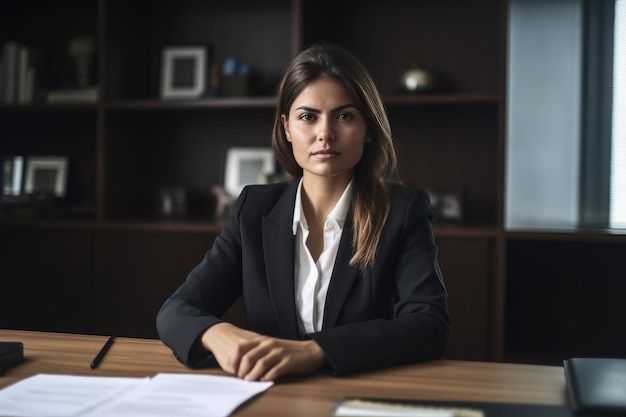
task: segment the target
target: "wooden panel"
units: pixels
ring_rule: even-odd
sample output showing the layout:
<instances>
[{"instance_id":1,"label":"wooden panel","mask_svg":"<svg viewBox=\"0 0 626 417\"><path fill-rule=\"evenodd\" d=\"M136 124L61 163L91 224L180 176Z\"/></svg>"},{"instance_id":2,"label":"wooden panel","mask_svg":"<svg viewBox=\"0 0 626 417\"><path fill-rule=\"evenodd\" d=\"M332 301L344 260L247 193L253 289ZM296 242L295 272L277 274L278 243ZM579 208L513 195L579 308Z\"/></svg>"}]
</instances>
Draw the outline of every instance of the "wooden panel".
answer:
<instances>
[{"instance_id":1,"label":"wooden panel","mask_svg":"<svg viewBox=\"0 0 626 417\"><path fill-rule=\"evenodd\" d=\"M98 298L97 303L97 329L98 333L151 338L157 337L155 326L156 314L165 300L185 279L190 270L201 261L206 251L212 243L214 236L206 234L162 233L140 233L132 231L107 231L98 233L97 238L96 273Z\"/></svg>"},{"instance_id":2,"label":"wooden panel","mask_svg":"<svg viewBox=\"0 0 626 417\"><path fill-rule=\"evenodd\" d=\"M447 288L449 297L448 304L451 323L451 339L445 357L451 359L480 360L486 360L488 353L488 320L489 308L488 287L490 278L491 252L491 241L484 239L469 239L465 240L450 238L437 238L437 243L439 247L439 261Z\"/></svg>"},{"instance_id":3,"label":"wooden panel","mask_svg":"<svg viewBox=\"0 0 626 417\"><path fill-rule=\"evenodd\" d=\"M0 275L0 327L8 328L73 332L91 332L93 328L93 318L94 293L92 275L92 236L90 232L53 230L34 230L7 229L3 228L0 232L0 264L2 268Z\"/></svg>"},{"instance_id":4,"label":"wooden panel","mask_svg":"<svg viewBox=\"0 0 626 417\"><path fill-rule=\"evenodd\" d=\"M626 313L624 298L626 291L626 264L624 260L626 242L610 242L544 241L524 240L508 242L507 247L507 279L505 359L531 363L561 364L564 359L576 356L623 356L626 351L626 329L623 324Z\"/></svg>"}]
</instances>

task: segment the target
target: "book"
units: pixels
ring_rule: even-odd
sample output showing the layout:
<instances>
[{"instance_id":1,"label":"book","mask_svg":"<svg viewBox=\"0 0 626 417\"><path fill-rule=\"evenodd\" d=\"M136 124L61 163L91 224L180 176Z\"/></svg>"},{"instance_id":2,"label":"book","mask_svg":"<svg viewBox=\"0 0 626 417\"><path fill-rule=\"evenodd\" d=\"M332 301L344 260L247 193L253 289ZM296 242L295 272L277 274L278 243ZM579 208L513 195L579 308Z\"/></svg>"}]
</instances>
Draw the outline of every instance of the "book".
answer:
<instances>
[{"instance_id":1,"label":"book","mask_svg":"<svg viewBox=\"0 0 626 417\"><path fill-rule=\"evenodd\" d=\"M20 342L0 342L0 375L1 375L12 366L20 362L24 359L23 348L23 344Z\"/></svg>"},{"instance_id":2,"label":"book","mask_svg":"<svg viewBox=\"0 0 626 417\"><path fill-rule=\"evenodd\" d=\"M34 100L36 89L37 57L39 55L37 51L18 42L10 41L3 44L0 52L2 64L2 69L0 71L0 104L31 104Z\"/></svg>"},{"instance_id":3,"label":"book","mask_svg":"<svg viewBox=\"0 0 626 417\"><path fill-rule=\"evenodd\" d=\"M18 62L17 84L16 99L16 103L21 104L33 104L35 89L36 55L36 51L28 47L21 45L19 49Z\"/></svg>"},{"instance_id":4,"label":"book","mask_svg":"<svg viewBox=\"0 0 626 417\"><path fill-rule=\"evenodd\" d=\"M564 361L564 366L569 400L573 411L577 414L604 415L626 415L626 358L572 358Z\"/></svg>"},{"instance_id":5,"label":"book","mask_svg":"<svg viewBox=\"0 0 626 417\"><path fill-rule=\"evenodd\" d=\"M24 157L20 156L11 156L0 159L1 166L0 169L0 177L2 181L2 191L0 195L5 196L17 196L22 194L22 180L24 165Z\"/></svg>"},{"instance_id":6,"label":"book","mask_svg":"<svg viewBox=\"0 0 626 417\"><path fill-rule=\"evenodd\" d=\"M575 416L567 405L508 403L462 401L443 401L382 398L365 398L347 397L338 399L333 405L327 417L376 417L472 417L476 416L493 417L570 417Z\"/></svg>"},{"instance_id":7,"label":"book","mask_svg":"<svg viewBox=\"0 0 626 417\"><path fill-rule=\"evenodd\" d=\"M479 409L474 409L448 406L444 405L429 405L412 402L378 399L356 398L346 398L337 402L329 417L360 417L364 416L397 417L485 417L484 412Z\"/></svg>"},{"instance_id":8,"label":"book","mask_svg":"<svg viewBox=\"0 0 626 417\"><path fill-rule=\"evenodd\" d=\"M2 95L0 98L0 103L7 104L12 104L16 102L17 98L17 89L19 69L19 57L20 43L13 41L3 43L2 50L1 49L3 66L2 75Z\"/></svg>"}]
</instances>

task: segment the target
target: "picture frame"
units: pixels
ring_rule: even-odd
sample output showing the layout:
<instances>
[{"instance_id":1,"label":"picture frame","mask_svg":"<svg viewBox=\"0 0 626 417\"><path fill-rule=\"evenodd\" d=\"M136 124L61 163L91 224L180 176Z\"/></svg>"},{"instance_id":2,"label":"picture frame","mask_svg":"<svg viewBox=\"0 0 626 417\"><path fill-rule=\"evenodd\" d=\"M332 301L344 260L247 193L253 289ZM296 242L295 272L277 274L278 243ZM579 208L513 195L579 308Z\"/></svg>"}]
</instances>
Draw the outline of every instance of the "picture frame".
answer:
<instances>
[{"instance_id":1,"label":"picture frame","mask_svg":"<svg viewBox=\"0 0 626 417\"><path fill-rule=\"evenodd\" d=\"M260 184L267 183L270 176L274 174L277 163L273 151L271 147L231 147L226 150L224 176L224 188L227 193L235 198L239 196L244 186L252 184Z\"/></svg>"},{"instance_id":2,"label":"picture frame","mask_svg":"<svg viewBox=\"0 0 626 417\"><path fill-rule=\"evenodd\" d=\"M201 97L205 91L207 86L207 76L210 60L210 48L207 46L168 46L162 49L161 66L161 73L160 96L161 100L196 99Z\"/></svg>"},{"instance_id":3,"label":"picture frame","mask_svg":"<svg viewBox=\"0 0 626 417\"><path fill-rule=\"evenodd\" d=\"M431 188L426 190L429 195L432 210L434 214L433 222L437 224L454 224L463 223L465 216L465 209L466 191L465 186L454 186L452 187L441 187Z\"/></svg>"},{"instance_id":4,"label":"picture frame","mask_svg":"<svg viewBox=\"0 0 626 417\"><path fill-rule=\"evenodd\" d=\"M29 194L49 194L60 199L66 196L68 162L68 158L64 156L33 156L27 158L25 173L24 193Z\"/></svg>"}]
</instances>

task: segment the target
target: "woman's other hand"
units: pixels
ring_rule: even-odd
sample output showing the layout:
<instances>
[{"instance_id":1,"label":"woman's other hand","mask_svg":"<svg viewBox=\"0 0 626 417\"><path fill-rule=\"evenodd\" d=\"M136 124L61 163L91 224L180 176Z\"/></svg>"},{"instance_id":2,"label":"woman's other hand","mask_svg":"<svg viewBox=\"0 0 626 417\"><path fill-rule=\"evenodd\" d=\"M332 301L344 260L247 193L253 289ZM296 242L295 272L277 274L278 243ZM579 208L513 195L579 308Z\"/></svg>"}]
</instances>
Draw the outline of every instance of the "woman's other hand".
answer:
<instances>
[{"instance_id":1,"label":"woman's other hand","mask_svg":"<svg viewBox=\"0 0 626 417\"><path fill-rule=\"evenodd\" d=\"M315 371L323 365L326 359L325 354L314 340L299 341L273 338L239 328L229 323L224 322L215 325L206 330L201 339L202 346L212 353L223 370L246 380L255 380L272 381L284 375L293 374L307 374Z\"/></svg>"}]
</instances>

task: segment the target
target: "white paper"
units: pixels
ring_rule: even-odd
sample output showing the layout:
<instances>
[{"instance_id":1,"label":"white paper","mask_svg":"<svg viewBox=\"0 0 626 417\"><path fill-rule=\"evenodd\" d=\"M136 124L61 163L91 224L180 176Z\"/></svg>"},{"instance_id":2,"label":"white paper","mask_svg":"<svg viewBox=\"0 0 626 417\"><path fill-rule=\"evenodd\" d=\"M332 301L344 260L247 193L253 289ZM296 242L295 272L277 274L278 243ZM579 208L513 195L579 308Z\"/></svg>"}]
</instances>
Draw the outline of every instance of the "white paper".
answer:
<instances>
[{"instance_id":1,"label":"white paper","mask_svg":"<svg viewBox=\"0 0 626 417\"><path fill-rule=\"evenodd\" d=\"M135 417L148 416L157 417L161 416L192 417L225 417L232 413L237 407L252 397L266 390L274 384L270 382L249 382L238 378L197 374L157 374L148 384L115 399L94 411L85 415L85 417Z\"/></svg>"},{"instance_id":2,"label":"white paper","mask_svg":"<svg viewBox=\"0 0 626 417\"><path fill-rule=\"evenodd\" d=\"M157 375L150 379L40 374L23 380L0 391L0 416L23 417L139 417L146 416L157 417L161 416L192 417L226 417L247 400L271 387L274 382L249 382L238 378L199 374L178 374L169 373Z\"/></svg>"},{"instance_id":3,"label":"white paper","mask_svg":"<svg viewBox=\"0 0 626 417\"><path fill-rule=\"evenodd\" d=\"M146 378L97 377L62 375L39 374L34 376L27 378L0 391L0 416L25 417L64 417L78 415L93 407L97 406L117 395L127 392L148 381Z\"/></svg>"}]
</instances>

